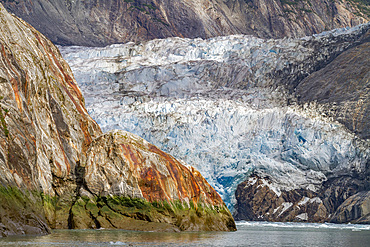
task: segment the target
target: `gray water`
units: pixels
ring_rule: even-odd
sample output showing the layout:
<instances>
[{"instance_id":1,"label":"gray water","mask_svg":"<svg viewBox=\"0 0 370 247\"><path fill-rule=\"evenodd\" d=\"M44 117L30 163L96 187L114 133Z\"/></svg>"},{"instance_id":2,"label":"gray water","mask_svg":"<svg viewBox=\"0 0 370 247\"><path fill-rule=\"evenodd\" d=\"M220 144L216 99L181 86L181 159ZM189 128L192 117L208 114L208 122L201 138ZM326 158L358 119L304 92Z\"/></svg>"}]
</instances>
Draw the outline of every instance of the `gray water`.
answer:
<instances>
[{"instance_id":1,"label":"gray water","mask_svg":"<svg viewBox=\"0 0 370 247\"><path fill-rule=\"evenodd\" d=\"M60 246L64 247L69 246L168 246L290 246L294 247L303 246L345 246L358 247L370 246L370 225L354 225L348 224L344 225L336 224L282 223L256 222L237 222L238 231L234 232L193 232L171 233L141 232L118 230L54 230L51 235L41 236L9 237L0 239L0 246L51 246L55 247Z\"/></svg>"}]
</instances>

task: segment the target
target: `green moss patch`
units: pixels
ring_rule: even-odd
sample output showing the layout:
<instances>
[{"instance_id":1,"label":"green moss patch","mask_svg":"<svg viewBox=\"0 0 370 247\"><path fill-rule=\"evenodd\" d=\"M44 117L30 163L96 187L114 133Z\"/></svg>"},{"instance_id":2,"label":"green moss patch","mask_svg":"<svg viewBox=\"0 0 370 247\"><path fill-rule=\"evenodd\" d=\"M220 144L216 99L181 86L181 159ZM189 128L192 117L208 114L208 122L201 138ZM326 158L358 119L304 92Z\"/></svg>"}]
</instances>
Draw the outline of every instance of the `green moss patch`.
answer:
<instances>
[{"instance_id":1,"label":"green moss patch","mask_svg":"<svg viewBox=\"0 0 370 247\"><path fill-rule=\"evenodd\" d=\"M204 231L219 230L224 231L236 229L234 221L226 206L208 206L202 202L197 204L191 203L187 204L178 200L173 202L163 201L148 202L144 199L115 196L78 197L68 196L60 197L56 196L54 197L38 192L23 191L15 187L0 187L0 195L1 223L5 225L12 225L12 222L18 222L13 229L9 228L9 232L16 231L19 225L31 225L33 229L38 229L39 233L48 233L48 224L51 228L78 229L117 228L121 229L147 231L181 231L185 230L196 231Z\"/></svg>"},{"instance_id":2,"label":"green moss patch","mask_svg":"<svg viewBox=\"0 0 370 247\"><path fill-rule=\"evenodd\" d=\"M8 137L9 135L9 129L8 131L7 125L5 119L5 118L9 112L9 110L4 108L0 107L0 123L1 125L5 136ZM4 97L0 97L0 100L4 99L2 98Z\"/></svg>"},{"instance_id":3,"label":"green moss patch","mask_svg":"<svg viewBox=\"0 0 370 247\"><path fill-rule=\"evenodd\" d=\"M99 196L91 198L85 197L79 197L71 205L64 207L60 207L58 200L44 196L44 209L48 217L54 215L58 215L58 211L68 211L68 228L76 229L95 228L115 228L131 230L154 231L205 230L235 230L235 225L232 217L226 206L217 207L209 207L202 203L195 205L192 203L188 204L184 202L178 201L169 202L165 201L157 201L150 203L144 199L116 196Z\"/></svg>"},{"instance_id":4,"label":"green moss patch","mask_svg":"<svg viewBox=\"0 0 370 247\"><path fill-rule=\"evenodd\" d=\"M10 186L6 187L0 185L0 223L5 226L0 229L0 233L4 236L15 234L45 234L51 232L46 222L43 209L42 199L39 192L24 190L20 190L19 188Z\"/></svg>"}]
</instances>

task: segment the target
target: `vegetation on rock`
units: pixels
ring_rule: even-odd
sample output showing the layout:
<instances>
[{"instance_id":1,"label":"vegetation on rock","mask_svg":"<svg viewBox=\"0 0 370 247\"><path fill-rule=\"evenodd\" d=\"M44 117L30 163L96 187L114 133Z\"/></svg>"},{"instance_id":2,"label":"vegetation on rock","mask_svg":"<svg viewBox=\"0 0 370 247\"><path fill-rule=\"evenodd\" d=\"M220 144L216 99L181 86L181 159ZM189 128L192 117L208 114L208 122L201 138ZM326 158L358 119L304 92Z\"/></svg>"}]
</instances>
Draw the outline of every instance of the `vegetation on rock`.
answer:
<instances>
[{"instance_id":1,"label":"vegetation on rock","mask_svg":"<svg viewBox=\"0 0 370 247\"><path fill-rule=\"evenodd\" d=\"M39 193L35 191L22 190L15 186L0 186L0 232L2 237L10 235L23 234L39 234L50 233L50 228L45 222L45 218L43 212L43 207L42 200Z\"/></svg>"},{"instance_id":2,"label":"vegetation on rock","mask_svg":"<svg viewBox=\"0 0 370 247\"><path fill-rule=\"evenodd\" d=\"M48 216L49 224L55 227L55 216L61 212L59 211L68 212L68 229L84 229L88 228L92 229L105 228L120 228L130 230L172 231L178 231L189 230L193 231L206 230L225 230L223 221L226 220L229 228L236 230L235 225L229 211L226 207L210 206L204 203L200 203L196 205L178 201L169 202L167 201L156 201L151 203L143 199L118 196L96 196L91 198L84 196L79 196L75 202L67 205L62 205L58 202L59 198L43 195L44 209Z\"/></svg>"}]
</instances>

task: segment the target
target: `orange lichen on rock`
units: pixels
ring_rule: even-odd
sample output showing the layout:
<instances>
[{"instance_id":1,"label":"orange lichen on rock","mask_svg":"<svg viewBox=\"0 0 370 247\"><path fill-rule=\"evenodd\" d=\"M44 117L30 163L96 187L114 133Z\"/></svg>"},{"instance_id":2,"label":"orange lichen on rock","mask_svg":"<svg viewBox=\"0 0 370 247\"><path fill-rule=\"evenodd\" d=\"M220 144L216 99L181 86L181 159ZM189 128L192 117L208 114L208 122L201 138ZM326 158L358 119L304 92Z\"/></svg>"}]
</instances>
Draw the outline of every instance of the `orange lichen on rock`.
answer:
<instances>
[{"instance_id":1,"label":"orange lichen on rock","mask_svg":"<svg viewBox=\"0 0 370 247\"><path fill-rule=\"evenodd\" d=\"M21 184L29 189L36 189L43 188L45 193L54 193L51 185L52 181L43 178L41 183L36 179L46 177L50 178L54 175L59 179L73 181L73 174L78 161L83 160L84 153L94 137L101 134L101 130L88 114L85 108L82 95L75 81L68 65L62 58L57 48L41 34L22 20L11 15L1 8L0 13L0 70L0 90L2 99L2 108L6 108L9 112L4 120L7 128L6 135L10 137L8 141L0 143L0 163L5 162L4 167L14 167L18 172L18 182L16 183L9 172L3 171L2 177L6 183L14 184ZM24 168L24 172L20 172L20 167Z\"/></svg>"},{"instance_id":2,"label":"orange lichen on rock","mask_svg":"<svg viewBox=\"0 0 370 247\"><path fill-rule=\"evenodd\" d=\"M194 168L188 168L173 157L137 136L128 132L116 130L108 132L93 140L86 154L87 160L84 169L85 190L95 196L103 195L108 197L112 197L117 205L122 200L146 199L147 213L142 213L144 205L139 204L140 216L133 214L134 218L145 218L150 221L159 222L166 222L176 227L180 230L212 230L225 231L236 230L234 221L231 214L218 194ZM121 211L128 206L118 207Z\"/></svg>"},{"instance_id":3,"label":"orange lichen on rock","mask_svg":"<svg viewBox=\"0 0 370 247\"><path fill-rule=\"evenodd\" d=\"M13 90L15 100L17 104L19 110L22 111L22 106L20 94L18 84L19 84L16 78L19 78L20 74L16 67L14 66L16 63L13 58L11 53L9 52L9 48L6 49L5 45L1 44L1 59L3 63L7 69L3 71L7 74Z\"/></svg>"},{"instance_id":4,"label":"orange lichen on rock","mask_svg":"<svg viewBox=\"0 0 370 247\"><path fill-rule=\"evenodd\" d=\"M103 135L93 141L92 146L89 150L87 155L93 154L102 157L110 157L103 161L99 160L100 164L94 164L97 160L90 159L86 166L86 170L89 177L93 177L89 172L98 169L93 167L101 166L99 169L104 171L100 177L105 176L104 174L118 174L124 170L132 176L138 181L137 186L144 198L150 202L159 201L173 201L177 200L189 203L191 201L195 206L199 203L204 203L210 205L223 205L223 201L216 191L211 187L198 171L193 168L189 169L173 157L166 153L139 137L124 131L113 131ZM108 188L118 187L111 184L104 187ZM109 155L102 155L101 152L109 152ZM88 179L88 184L97 182ZM114 181L119 184L121 181ZM123 190L121 193L126 194Z\"/></svg>"},{"instance_id":5,"label":"orange lichen on rock","mask_svg":"<svg viewBox=\"0 0 370 247\"><path fill-rule=\"evenodd\" d=\"M14 94L15 100L17 104L19 110L22 111L22 102L19 91L18 86L18 85L17 81L13 78L11 78L11 81Z\"/></svg>"},{"instance_id":6,"label":"orange lichen on rock","mask_svg":"<svg viewBox=\"0 0 370 247\"><path fill-rule=\"evenodd\" d=\"M157 170L153 169L153 167L148 167L143 169L142 169L140 174L142 179L139 183L139 186L144 197L146 199L151 202L158 201L166 200L170 200L165 192L163 183L165 183L165 181L166 177L158 172Z\"/></svg>"}]
</instances>

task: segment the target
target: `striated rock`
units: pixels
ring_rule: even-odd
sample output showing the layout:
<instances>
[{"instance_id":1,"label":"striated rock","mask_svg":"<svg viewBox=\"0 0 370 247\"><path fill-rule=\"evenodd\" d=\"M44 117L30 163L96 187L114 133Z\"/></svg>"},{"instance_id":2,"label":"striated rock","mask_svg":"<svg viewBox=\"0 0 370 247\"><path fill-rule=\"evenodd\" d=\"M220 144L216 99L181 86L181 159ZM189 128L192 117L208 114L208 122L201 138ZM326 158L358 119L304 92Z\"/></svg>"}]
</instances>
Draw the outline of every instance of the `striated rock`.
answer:
<instances>
[{"instance_id":1,"label":"striated rock","mask_svg":"<svg viewBox=\"0 0 370 247\"><path fill-rule=\"evenodd\" d=\"M15 1L1 0L7 9L31 24L57 44L66 45L102 46L109 44L141 41L169 37L208 38L222 35L239 34L249 34L264 38L299 37L340 27L354 26L369 21L369 7L366 1L341 1L311 0L307 1L295 0L204 0L180 0L176 1L162 0L102 0L98 1L68 0L51 0Z\"/></svg>"},{"instance_id":2,"label":"striated rock","mask_svg":"<svg viewBox=\"0 0 370 247\"><path fill-rule=\"evenodd\" d=\"M280 190L274 179L262 174L252 174L249 179L238 185L236 192L236 197L237 203L235 209L234 216L236 220L253 220L276 221L330 222L337 223L369 223L370 199L369 190L361 179L348 176L330 179L324 182L320 191L313 191L309 189Z\"/></svg>"},{"instance_id":3,"label":"striated rock","mask_svg":"<svg viewBox=\"0 0 370 247\"><path fill-rule=\"evenodd\" d=\"M62 59L58 49L42 35L23 21L7 13L4 7L0 4L0 113L1 122L0 135L0 178L2 190L1 202L3 210L1 219L3 235L38 232L30 229L39 228L38 233L47 233L49 228L45 225L45 217L41 210L42 204L41 191L53 196L62 194L66 191L73 190L74 172L82 158L82 154L90 143L94 135L101 133L97 124L90 118L85 109L81 93L66 62ZM59 187L60 183L64 183L65 187ZM17 207L11 207L13 201Z\"/></svg>"},{"instance_id":4,"label":"striated rock","mask_svg":"<svg viewBox=\"0 0 370 247\"><path fill-rule=\"evenodd\" d=\"M235 225L231 215L219 196L195 170L186 168L172 157L140 139L127 133L114 132L103 135L98 125L90 118L84 106L84 100L69 67L53 44L28 24L6 12L4 7L0 4L0 173L0 231L3 236L15 234L44 234L50 232L50 228L123 228L137 230L236 230ZM112 177L104 172L113 172Z\"/></svg>"},{"instance_id":5,"label":"striated rock","mask_svg":"<svg viewBox=\"0 0 370 247\"><path fill-rule=\"evenodd\" d=\"M338 177L329 177L329 179L323 183L320 193L326 208L333 213L350 197L357 193L365 191L369 191L369 183L365 180L369 177L367 176L366 171L362 174L348 174Z\"/></svg>"},{"instance_id":6,"label":"striated rock","mask_svg":"<svg viewBox=\"0 0 370 247\"><path fill-rule=\"evenodd\" d=\"M331 219L331 222L338 223L348 223L346 222L365 224L370 224L370 191L364 191L356 194L350 197L340 205Z\"/></svg>"},{"instance_id":7,"label":"striated rock","mask_svg":"<svg viewBox=\"0 0 370 247\"><path fill-rule=\"evenodd\" d=\"M326 222L329 218L330 211L327 210L319 196L319 193L306 189L280 190L278 185L272 181L270 177L262 176L262 174L254 174L249 177L249 179L238 185L236 192L236 199L237 201L234 214L235 220L270 221L277 221L282 222L286 221L307 222Z\"/></svg>"}]
</instances>

